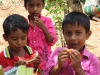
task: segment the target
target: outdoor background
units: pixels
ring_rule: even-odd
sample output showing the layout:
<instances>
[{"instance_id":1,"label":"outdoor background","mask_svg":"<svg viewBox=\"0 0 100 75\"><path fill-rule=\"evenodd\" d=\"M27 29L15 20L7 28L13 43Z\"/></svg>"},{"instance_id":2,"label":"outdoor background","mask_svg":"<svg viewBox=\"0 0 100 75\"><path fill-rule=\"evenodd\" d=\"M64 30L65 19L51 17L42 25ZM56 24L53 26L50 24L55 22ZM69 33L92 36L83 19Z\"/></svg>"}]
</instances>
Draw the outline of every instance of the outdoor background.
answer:
<instances>
[{"instance_id":1,"label":"outdoor background","mask_svg":"<svg viewBox=\"0 0 100 75\"><path fill-rule=\"evenodd\" d=\"M14 3L11 5L10 6L8 2L7 4L5 1L6 1L8 0L3 0L6 3L4 4L1 6L0 7L0 52L5 48L3 47L7 46L7 42L5 42L2 36L3 32L2 24L4 20L8 15L14 14L17 13L15 14L20 14L26 17L28 14L23 5L24 4L19 2L18 4L14 4ZM95 22L97 21L90 20L91 24L92 35L91 36L86 42L86 45L90 52L91 52L97 56L98 58L100 55L100 22ZM52 52L56 47L60 47L61 46L61 42L58 36L58 41L52 48ZM42 15L46 15L48 13L45 9L42 11ZM58 29L57 30L58 32Z\"/></svg>"}]
</instances>

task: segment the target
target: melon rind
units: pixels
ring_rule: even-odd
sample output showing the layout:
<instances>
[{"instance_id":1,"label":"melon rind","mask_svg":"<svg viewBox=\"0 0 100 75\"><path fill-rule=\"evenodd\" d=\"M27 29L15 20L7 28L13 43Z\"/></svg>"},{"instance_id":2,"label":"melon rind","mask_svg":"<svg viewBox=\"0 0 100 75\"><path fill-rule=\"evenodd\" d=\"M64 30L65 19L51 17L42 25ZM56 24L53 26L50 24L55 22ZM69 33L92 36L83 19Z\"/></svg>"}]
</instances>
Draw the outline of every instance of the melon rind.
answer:
<instances>
[{"instance_id":1,"label":"melon rind","mask_svg":"<svg viewBox=\"0 0 100 75\"><path fill-rule=\"evenodd\" d=\"M27 63L31 62L36 59L37 55L38 57L38 52L36 50L35 57L32 58L28 60L26 58L26 60L19 57L19 60L22 61L26 62ZM34 55L34 54L33 53L33 55ZM31 56L32 56L32 55L31 54Z\"/></svg>"},{"instance_id":2,"label":"melon rind","mask_svg":"<svg viewBox=\"0 0 100 75\"><path fill-rule=\"evenodd\" d=\"M38 57L38 52L34 53L36 54L35 57L29 60L25 61L27 63L31 62L36 59L37 55Z\"/></svg>"}]
</instances>

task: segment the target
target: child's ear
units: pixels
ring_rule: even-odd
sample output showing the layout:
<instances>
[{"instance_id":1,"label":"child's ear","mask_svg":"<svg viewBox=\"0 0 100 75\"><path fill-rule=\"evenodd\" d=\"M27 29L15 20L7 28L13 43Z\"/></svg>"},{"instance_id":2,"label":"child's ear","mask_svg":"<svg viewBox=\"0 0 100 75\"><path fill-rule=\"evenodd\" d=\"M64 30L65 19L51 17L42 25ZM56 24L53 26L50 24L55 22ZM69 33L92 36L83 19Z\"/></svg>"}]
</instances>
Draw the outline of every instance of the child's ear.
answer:
<instances>
[{"instance_id":1,"label":"child's ear","mask_svg":"<svg viewBox=\"0 0 100 75\"><path fill-rule=\"evenodd\" d=\"M7 36L4 34L2 35L5 41L7 41Z\"/></svg>"},{"instance_id":2,"label":"child's ear","mask_svg":"<svg viewBox=\"0 0 100 75\"><path fill-rule=\"evenodd\" d=\"M87 41L89 37L90 37L92 33L91 29L87 34L86 40L87 38Z\"/></svg>"},{"instance_id":3,"label":"child's ear","mask_svg":"<svg viewBox=\"0 0 100 75\"><path fill-rule=\"evenodd\" d=\"M25 4L24 5L24 6L27 11L27 8Z\"/></svg>"}]
</instances>

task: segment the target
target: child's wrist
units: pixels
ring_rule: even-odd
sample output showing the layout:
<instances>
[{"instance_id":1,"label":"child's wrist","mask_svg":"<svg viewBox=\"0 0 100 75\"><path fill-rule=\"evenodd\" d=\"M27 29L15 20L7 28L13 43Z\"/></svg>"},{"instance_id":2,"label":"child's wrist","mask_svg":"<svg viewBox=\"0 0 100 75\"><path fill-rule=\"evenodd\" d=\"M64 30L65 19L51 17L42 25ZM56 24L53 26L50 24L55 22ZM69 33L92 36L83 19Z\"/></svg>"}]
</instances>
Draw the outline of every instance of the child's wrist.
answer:
<instances>
[{"instance_id":1,"label":"child's wrist","mask_svg":"<svg viewBox=\"0 0 100 75\"><path fill-rule=\"evenodd\" d=\"M83 71L82 67L77 68L75 70L76 72L80 72L82 69Z\"/></svg>"},{"instance_id":2,"label":"child's wrist","mask_svg":"<svg viewBox=\"0 0 100 75\"><path fill-rule=\"evenodd\" d=\"M61 66L58 62L56 65L57 68L62 68L64 66Z\"/></svg>"}]
</instances>

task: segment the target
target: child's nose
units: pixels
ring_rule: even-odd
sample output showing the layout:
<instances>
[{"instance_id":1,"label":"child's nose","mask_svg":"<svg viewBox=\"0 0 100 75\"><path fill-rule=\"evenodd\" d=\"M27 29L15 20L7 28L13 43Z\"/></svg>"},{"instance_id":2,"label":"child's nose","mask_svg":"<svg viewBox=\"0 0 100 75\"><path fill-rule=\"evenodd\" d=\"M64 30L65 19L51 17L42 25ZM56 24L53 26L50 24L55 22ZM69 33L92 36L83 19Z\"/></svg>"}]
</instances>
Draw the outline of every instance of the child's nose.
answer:
<instances>
[{"instance_id":1,"label":"child's nose","mask_svg":"<svg viewBox=\"0 0 100 75\"><path fill-rule=\"evenodd\" d=\"M34 6L34 10L37 10L37 6Z\"/></svg>"},{"instance_id":2,"label":"child's nose","mask_svg":"<svg viewBox=\"0 0 100 75\"><path fill-rule=\"evenodd\" d=\"M16 43L21 44L21 40L17 40L19 41Z\"/></svg>"},{"instance_id":3,"label":"child's nose","mask_svg":"<svg viewBox=\"0 0 100 75\"><path fill-rule=\"evenodd\" d=\"M70 40L75 40L76 38L77 37L73 34L70 38Z\"/></svg>"}]
</instances>

